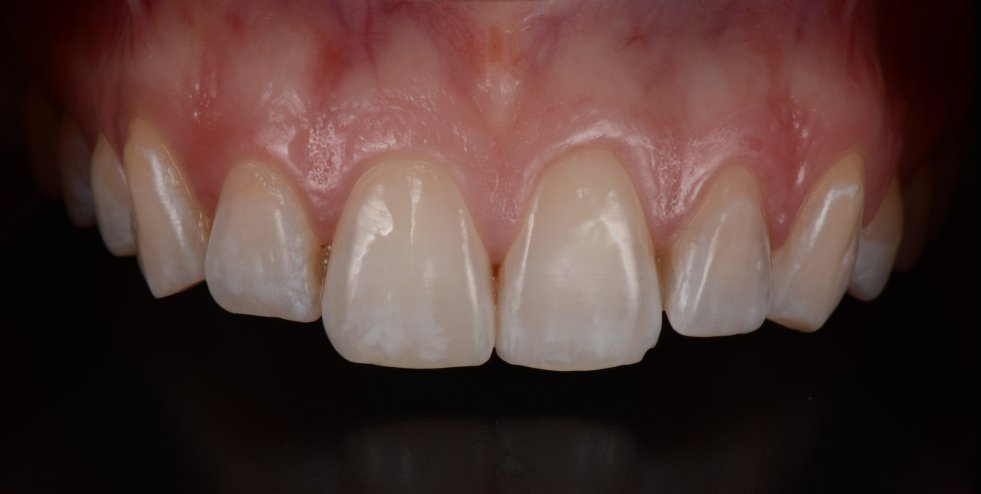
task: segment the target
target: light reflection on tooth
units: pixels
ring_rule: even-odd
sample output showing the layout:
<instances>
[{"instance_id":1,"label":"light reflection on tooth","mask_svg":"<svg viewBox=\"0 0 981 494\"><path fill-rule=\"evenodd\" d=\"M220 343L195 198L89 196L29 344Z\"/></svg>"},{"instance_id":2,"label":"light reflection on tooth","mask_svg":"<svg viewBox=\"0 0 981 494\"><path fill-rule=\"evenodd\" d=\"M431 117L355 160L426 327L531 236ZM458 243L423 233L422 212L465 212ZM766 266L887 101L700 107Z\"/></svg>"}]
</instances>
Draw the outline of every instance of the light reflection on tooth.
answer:
<instances>
[{"instance_id":1,"label":"light reflection on tooth","mask_svg":"<svg viewBox=\"0 0 981 494\"><path fill-rule=\"evenodd\" d=\"M785 244L772 255L772 283L769 319L788 327L804 331L814 331L822 326L838 304L846 289L855 261L857 246L857 237L862 215L864 184L863 161L858 155L851 154L833 166L814 185L796 217Z\"/></svg>"},{"instance_id":2,"label":"light reflection on tooth","mask_svg":"<svg viewBox=\"0 0 981 494\"><path fill-rule=\"evenodd\" d=\"M661 301L652 245L638 198L629 178L615 156L607 151L596 150L573 156L546 171L537 189L523 228L512 245L500 270L500 324L497 346L498 355L509 363L553 370L583 370L603 368L638 362L657 341L661 324Z\"/></svg>"},{"instance_id":3,"label":"light reflection on tooth","mask_svg":"<svg viewBox=\"0 0 981 494\"><path fill-rule=\"evenodd\" d=\"M898 178L894 178L885 195L873 220L860 231L857 257L848 288L848 293L861 300L872 300L882 292L889 278L902 236L903 224L902 194L900 190Z\"/></svg>"},{"instance_id":4,"label":"light reflection on tooth","mask_svg":"<svg viewBox=\"0 0 981 494\"><path fill-rule=\"evenodd\" d=\"M131 200L126 177L122 166L105 136L99 133L91 159L91 185L96 218L102 238L110 252L118 256L128 256L137 253L132 231Z\"/></svg>"},{"instance_id":5,"label":"light reflection on tooth","mask_svg":"<svg viewBox=\"0 0 981 494\"><path fill-rule=\"evenodd\" d=\"M234 167L225 180L214 219L205 262L205 271L209 290L217 303L230 312L275 317L304 322L314 321L320 317L321 286L324 266L320 241L314 234L305 211L287 180L268 167L251 162Z\"/></svg>"},{"instance_id":6,"label":"light reflection on tooth","mask_svg":"<svg viewBox=\"0 0 981 494\"><path fill-rule=\"evenodd\" d=\"M149 287L155 297L162 297L178 292L204 280L204 262L210 225L209 220L196 203L167 145L149 124L138 119L131 122L123 159L132 199L134 223L139 262Z\"/></svg>"},{"instance_id":7,"label":"light reflection on tooth","mask_svg":"<svg viewBox=\"0 0 981 494\"><path fill-rule=\"evenodd\" d=\"M69 216L75 225L81 227L91 226L95 221L95 216L91 185L90 170L90 161L91 153L78 126L69 117L64 117L61 123L59 136L58 157L61 180L62 193Z\"/></svg>"},{"instance_id":8,"label":"light reflection on tooth","mask_svg":"<svg viewBox=\"0 0 981 494\"><path fill-rule=\"evenodd\" d=\"M339 353L350 361L411 368L431 368L482 364L488 359L493 348L494 326L492 279L490 262L460 194L452 179L440 169L422 162L396 161L375 166L362 176L352 191L335 232L324 286L323 319L328 336Z\"/></svg>"},{"instance_id":9,"label":"light reflection on tooth","mask_svg":"<svg viewBox=\"0 0 981 494\"><path fill-rule=\"evenodd\" d=\"M770 274L769 239L755 179L743 168L732 168L716 178L698 211L692 217L662 261L665 310L673 328L680 333L689 336L722 336L748 332L757 329L765 320L769 306Z\"/></svg>"}]
</instances>

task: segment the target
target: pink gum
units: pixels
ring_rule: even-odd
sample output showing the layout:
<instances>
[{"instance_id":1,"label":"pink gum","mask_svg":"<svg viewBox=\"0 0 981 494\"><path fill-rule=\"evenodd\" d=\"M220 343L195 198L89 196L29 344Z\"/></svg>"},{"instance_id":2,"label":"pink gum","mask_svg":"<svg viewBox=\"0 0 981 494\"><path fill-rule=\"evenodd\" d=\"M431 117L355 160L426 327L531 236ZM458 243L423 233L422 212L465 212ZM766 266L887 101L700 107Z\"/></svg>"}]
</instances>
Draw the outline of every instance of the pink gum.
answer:
<instances>
[{"instance_id":1,"label":"pink gum","mask_svg":"<svg viewBox=\"0 0 981 494\"><path fill-rule=\"evenodd\" d=\"M106 7L117 21L105 34L68 51L60 92L91 138L101 128L120 151L129 120L138 116L155 124L178 158L201 205L212 214L226 173L238 162L256 159L282 167L303 193L320 237L328 242L350 189L364 168L390 155L419 155L446 165L459 183L493 261L499 264L519 226L541 168L579 147L606 147L621 157L642 198L656 251L667 249L709 179L720 167L745 165L761 183L773 247L780 247L811 184L842 156L857 150L866 160L866 223L871 219L895 171L900 146L897 119L887 101L870 34L871 14L860 6L847 8L804 1L727 11L693 2L568 3L559 7L434 4L385 4L298 2L270 17L272 6L173 1L137 5L145 10L119 14L117 4Z\"/></svg>"}]
</instances>

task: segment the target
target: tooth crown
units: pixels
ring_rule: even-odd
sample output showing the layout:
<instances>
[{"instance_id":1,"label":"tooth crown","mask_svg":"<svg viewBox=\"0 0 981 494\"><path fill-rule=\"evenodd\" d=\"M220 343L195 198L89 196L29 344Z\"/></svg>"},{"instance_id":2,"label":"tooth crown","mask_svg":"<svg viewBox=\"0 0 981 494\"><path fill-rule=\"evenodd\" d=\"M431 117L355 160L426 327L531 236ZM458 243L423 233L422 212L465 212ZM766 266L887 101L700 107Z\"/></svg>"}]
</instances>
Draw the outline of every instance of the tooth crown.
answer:
<instances>
[{"instance_id":1,"label":"tooth crown","mask_svg":"<svg viewBox=\"0 0 981 494\"><path fill-rule=\"evenodd\" d=\"M350 361L419 368L477 365L487 360L493 348L494 322L492 282L490 262L460 194L451 178L435 166L420 162L392 162L378 165L366 172L352 190L335 235L324 288L323 317L327 334L339 353Z\"/></svg>"},{"instance_id":2,"label":"tooth crown","mask_svg":"<svg viewBox=\"0 0 981 494\"><path fill-rule=\"evenodd\" d=\"M91 177L94 206L99 229L105 244L114 255L121 256L134 255L136 251L132 228L132 207L128 183L122 166L105 136L100 134L97 139L92 156L91 165Z\"/></svg>"}]
</instances>

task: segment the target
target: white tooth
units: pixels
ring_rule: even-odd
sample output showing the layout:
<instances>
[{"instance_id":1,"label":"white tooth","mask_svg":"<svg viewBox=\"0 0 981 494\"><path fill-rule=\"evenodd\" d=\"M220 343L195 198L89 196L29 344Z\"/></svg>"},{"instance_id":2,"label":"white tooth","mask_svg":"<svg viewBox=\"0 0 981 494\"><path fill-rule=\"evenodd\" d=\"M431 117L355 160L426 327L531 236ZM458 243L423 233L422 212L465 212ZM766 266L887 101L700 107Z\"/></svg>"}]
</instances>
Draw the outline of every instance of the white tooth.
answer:
<instances>
[{"instance_id":1,"label":"white tooth","mask_svg":"<svg viewBox=\"0 0 981 494\"><path fill-rule=\"evenodd\" d=\"M90 161L91 153L77 125L69 117L64 117L61 123L59 139L59 163L61 178L62 195L70 218L75 225L81 227L91 226L95 220L94 205L92 195L90 172Z\"/></svg>"},{"instance_id":2,"label":"white tooth","mask_svg":"<svg viewBox=\"0 0 981 494\"><path fill-rule=\"evenodd\" d=\"M204 261L210 225L207 217L196 203L170 150L153 128L144 121L136 119L131 124L123 158L132 200L138 259L152 294L159 298L184 290L204 279Z\"/></svg>"},{"instance_id":3,"label":"white tooth","mask_svg":"<svg viewBox=\"0 0 981 494\"><path fill-rule=\"evenodd\" d=\"M657 341L661 324L661 302L653 249L640 204L631 182L617 158L609 151L595 150L570 157L545 172L537 189L523 228L512 245L500 270L500 325L497 346L498 355L509 363L553 370L583 370L603 368L638 362Z\"/></svg>"},{"instance_id":4,"label":"white tooth","mask_svg":"<svg viewBox=\"0 0 981 494\"><path fill-rule=\"evenodd\" d=\"M665 310L673 328L680 333L689 336L722 336L748 332L757 329L765 320L769 306L770 275L769 238L756 182L748 172L741 168L733 168L720 175L706 194L702 205L689 222L662 261L664 288Z\"/></svg>"},{"instance_id":5,"label":"white tooth","mask_svg":"<svg viewBox=\"0 0 981 494\"><path fill-rule=\"evenodd\" d=\"M335 234L324 288L323 319L328 336L339 353L350 361L413 368L431 368L482 364L489 358L494 342L494 318L491 265L464 202L452 179L438 168L419 162L392 162L369 169L354 187L344 209Z\"/></svg>"},{"instance_id":6,"label":"white tooth","mask_svg":"<svg viewBox=\"0 0 981 494\"><path fill-rule=\"evenodd\" d=\"M128 256L137 253L132 231L131 200L126 177L122 166L105 136L100 133L96 142L91 161L91 185L97 222L104 242L109 250L116 256Z\"/></svg>"},{"instance_id":7,"label":"white tooth","mask_svg":"<svg viewBox=\"0 0 981 494\"><path fill-rule=\"evenodd\" d=\"M902 236L896 260L896 269L900 271L908 271L914 267L922 255L927 241L930 219L935 216L932 211L934 203L935 180L931 164L927 163L920 166L903 188L902 192L903 226Z\"/></svg>"},{"instance_id":8,"label":"white tooth","mask_svg":"<svg viewBox=\"0 0 981 494\"><path fill-rule=\"evenodd\" d=\"M29 87L24 96L24 130L32 175L40 190L47 196L53 198L59 198L61 194L60 180L58 166L58 149L59 129L58 118L53 109L41 92L36 87Z\"/></svg>"},{"instance_id":9,"label":"white tooth","mask_svg":"<svg viewBox=\"0 0 981 494\"><path fill-rule=\"evenodd\" d=\"M314 233L304 209L287 180L268 167L247 162L234 168L225 179L212 228L205 263L205 272L209 290L217 303L230 312L275 317L304 322L314 321L320 317L320 302L324 260L320 241Z\"/></svg>"},{"instance_id":10,"label":"white tooth","mask_svg":"<svg viewBox=\"0 0 981 494\"><path fill-rule=\"evenodd\" d=\"M787 327L804 331L812 331L821 327L836 307L844 293L855 262L858 230L861 222L864 190L863 162L859 156L852 154L838 162L821 177L813 187L797 215L784 245L772 255L772 279L770 319Z\"/></svg>"},{"instance_id":11,"label":"white tooth","mask_svg":"<svg viewBox=\"0 0 981 494\"><path fill-rule=\"evenodd\" d=\"M857 257L848 288L848 292L860 300L872 300L882 292L889 278L902 236L903 224L902 196L898 178L894 178L885 195L873 220L859 232Z\"/></svg>"}]
</instances>

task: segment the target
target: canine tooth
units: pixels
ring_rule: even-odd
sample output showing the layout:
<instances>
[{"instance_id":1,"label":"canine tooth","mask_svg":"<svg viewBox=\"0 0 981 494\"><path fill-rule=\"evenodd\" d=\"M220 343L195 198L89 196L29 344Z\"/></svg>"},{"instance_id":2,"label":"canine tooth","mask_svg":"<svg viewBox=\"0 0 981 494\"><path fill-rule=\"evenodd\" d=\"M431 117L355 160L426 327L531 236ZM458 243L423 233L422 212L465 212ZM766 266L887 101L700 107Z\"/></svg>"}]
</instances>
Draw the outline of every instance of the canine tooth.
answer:
<instances>
[{"instance_id":1,"label":"canine tooth","mask_svg":"<svg viewBox=\"0 0 981 494\"><path fill-rule=\"evenodd\" d=\"M138 118L131 123L123 159L132 200L137 249L140 265L152 294L160 298L180 291L204 280L204 261L210 224L208 219L197 205L169 149L154 129Z\"/></svg>"},{"instance_id":2,"label":"canine tooth","mask_svg":"<svg viewBox=\"0 0 981 494\"><path fill-rule=\"evenodd\" d=\"M872 221L865 227L860 230L857 257L848 288L850 294L861 300L872 300L880 294L888 281L902 236L903 228L903 213L902 196L898 178L894 178L889 187Z\"/></svg>"},{"instance_id":3,"label":"canine tooth","mask_svg":"<svg viewBox=\"0 0 981 494\"><path fill-rule=\"evenodd\" d=\"M61 178L62 195L70 218L75 225L81 227L91 226L95 220L94 206L92 194L90 172L90 161L91 153L77 125L68 117L62 119L59 136L58 158Z\"/></svg>"},{"instance_id":4,"label":"canine tooth","mask_svg":"<svg viewBox=\"0 0 981 494\"><path fill-rule=\"evenodd\" d=\"M436 167L418 161L397 161L378 165L366 172L354 187L344 209L335 234L323 294L323 321L330 340L341 355L350 361L413 368L431 368L482 364L489 358L494 343L494 313L491 266L467 208L451 177Z\"/></svg>"},{"instance_id":5,"label":"canine tooth","mask_svg":"<svg viewBox=\"0 0 981 494\"><path fill-rule=\"evenodd\" d=\"M836 307L844 293L855 262L858 230L861 223L864 187L863 162L859 156L852 154L839 161L821 177L812 189L797 215L785 244L772 255L772 278L770 319L790 328L811 332L821 327Z\"/></svg>"},{"instance_id":6,"label":"canine tooth","mask_svg":"<svg viewBox=\"0 0 981 494\"><path fill-rule=\"evenodd\" d=\"M665 310L673 328L682 334L690 336L720 336L749 332L761 326L767 315L769 301L770 277L769 238L756 182L752 176L742 168L733 168L720 175L706 194L703 203L662 260L662 269Z\"/></svg>"},{"instance_id":7,"label":"canine tooth","mask_svg":"<svg viewBox=\"0 0 981 494\"><path fill-rule=\"evenodd\" d=\"M100 133L95 144L91 162L91 187L96 218L102 238L110 252L118 256L127 256L135 254L136 248L132 230L131 199L126 177L122 166L105 136Z\"/></svg>"},{"instance_id":8,"label":"canine tooth","mask_svg":"<svg viewBox=\"0 0 981 494\"><path fill-rule=\"evenodd\" d=\"M314 321L320 317L321 286L323 279L323 263L321 243L313 232L305 211L286 179L268 167L252 163L236 166L228 175L223 186L213 223L205 261L205 271L208 287L216 302L230 312L276 317L303 322Z\"/></svg>"},{"instance_id":9,"label":"canine tooth","mask_svg":"<svg viewBox=\"0 0 981 494\"><path fill-rule=\"evenodd\" d=\"M583 370L603 368L638 362L657 341L661 324L661 301L653 249L639 200L629 178L617 158L608 151L594 150L567 158L547 171L538 186L524 226L511 247L500 270L500 325L497 344L498 355L509 363L554 370Z\"/></svg>"}]
</instances>

